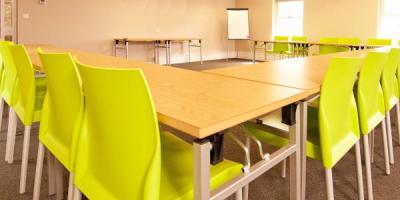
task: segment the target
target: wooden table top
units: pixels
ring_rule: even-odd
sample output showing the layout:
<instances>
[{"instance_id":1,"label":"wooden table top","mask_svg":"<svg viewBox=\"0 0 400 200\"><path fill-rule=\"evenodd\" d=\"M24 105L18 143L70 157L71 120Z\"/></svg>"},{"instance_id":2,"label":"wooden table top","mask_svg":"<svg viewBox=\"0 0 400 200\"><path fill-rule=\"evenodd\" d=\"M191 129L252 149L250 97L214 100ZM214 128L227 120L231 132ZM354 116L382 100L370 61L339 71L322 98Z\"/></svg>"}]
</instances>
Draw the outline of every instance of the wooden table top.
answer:
<instances>
[{"instance_id":1,"label":"wooden table top","mask_svg":"<svg viewBox=\"0 0 400 200\"><path fill-rule=\"evenodd\" d=\"M81 62L89 65L104 66L120 68L139 68L143 70L149 85L155 104L158 116L158 120L162 123L177 129L196 138L203 138L232 127L248 120L255 118L312 95L309 91L246 80L205 73L164 66L114 57L70 49L59 48L46 45L26 45L35 67L40 71L42 66L35 49L40 46L44 52L69 52Z\"/></svg>"},{"instance_id":2,"label":"wooden table top","mask_svg":"<svg viewBox=\"0 0 400 200\"><path fill-rule=\"evenodd\" d=\"M329 46L346 47L350 46L355 47L360 47L371 48L375 48L382 47L382 45L376 45L358 44L344 44L334 43L330 43L315 41L284 41L266 40L253 40L254 42L269 43L273 43L292 44L306 44L311 46L314 45L320 45L318 46L325 45Z\"/></svg>"},{"instance_id":3,"label":"wooden table top","mask_svg":"<svg viewBox=\"0 0 400 200\"><path fill-rule=\"evenodd\" d=\"M337 57L357 57L366 55L367 52L372 51L386 51L388 48L380 48L376 49L371 49L367 50L343 52L325 55L305 57L259 63L250 65L243 65L209 70L203 71L203 72L225 76L238 78L255 81L262 83L266 83L295 88L307 90L317 93L320 91L320 87L323 81L324 76L332 58Z\"/></svg>"}]
</instances>

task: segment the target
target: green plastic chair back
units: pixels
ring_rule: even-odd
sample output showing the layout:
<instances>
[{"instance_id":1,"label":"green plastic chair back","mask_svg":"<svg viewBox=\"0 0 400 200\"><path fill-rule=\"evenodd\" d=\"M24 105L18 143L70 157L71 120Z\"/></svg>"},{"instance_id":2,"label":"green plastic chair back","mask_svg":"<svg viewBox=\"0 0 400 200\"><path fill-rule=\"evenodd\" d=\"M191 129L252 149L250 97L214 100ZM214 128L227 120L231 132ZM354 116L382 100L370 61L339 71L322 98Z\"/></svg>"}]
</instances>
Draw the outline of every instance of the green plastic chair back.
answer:
<instances>
[{"instance_id":1,"label":"green plastic chair back","mask_svg":"<svg viewBox=\"0 0 400 200\"><path fill-rule=\"evenodd\" d=\"M292 41L301 42L307 42L307 37L305 36L292 36L291 39Z\"/></svg>"},{"instance_id":2,"label":"green plastic chair back","mask_svg":"<svg viewBox=\"0 0 400 200\"><path fill-rule=\"evenodd\" d=\"M39 50L39 54L47 79L47 91L43 106L41 117L41 124L39 132L39 139L54 156L71 172L73 171L75 156L76 143L80 128L83 112L83 96L80 82L78 78L75 64L70 54L66 53L44 53Z\"/></svg>"},{"instance_id":3,"label":"green plastic chair back","mask_svg":"<svg viewBox=\"0 0 400 200\"><path fill-rule=\"evenodd\" d=\"M161 166L161 151L160 136L156 114L151 95L142 71L138 69L113 69L99 68L78 64L85 97L85 104L84 119L77 152L75 175L75 185L90 199L124 200L131 199L140 199L144 200L159 199L159 193Z\"/></svg>"},{"instance_id":4,"label":"green plastic chair back","mask_svg":"<svg viewBox=\"0 0 400 200\"><path fill-rule=\"evenodd\" d=\"M367 45L371 45L384 46L391 46L392 44L392 39L386 39L374 38L371 38L367 39Z\"/></svg>"},{"instance_id":5,"label":"green plastic chair back","mask_svg":"<svg viewBox=\"0 0 400 200\"><path fill-rule=\"evenodd\" d=\"M359 38L338 38L338 44L351 45L360 45L361 43L361 39ZM338 51L348 51L351 50L347 47L338 47Z\"/></svg>"},{"instance_id":6,"label":"green plastic chair back","mask_svg":"<svg viewBox=\"0 0 400 200\"><path fill-rule=\"evenodd\" d=\"M357 100L359 115L360 125L362 134L369 134L385 117L385 109L383 97L383 93L380 81L382 74L384 64L387 62L389 52L371 52L367 54L367 55L361 69L359 76L357 88Z\"/></svg>"},{"instance_id":7,"label":"green plastic chair back","mask_svg":"<svg viewBox=\"0 0 400 200\"><path fill-rule=\"evenodd\" d=\"M12 107L15 103L16 99L15 91L15 87L17 75L17 70L11 52L9 48L10 45L15 45L12 42L0 41L0 54L2 58L3 62L3 75L1 87L1 95L6 103L10 106Z\"/></svg>"},{"instance_id":8,"label":"green plastic chair back","mask_svg":"<svg viewBox=\"0 0 400 200\"><path fill-rule=\"evenodd\" d=\"M292 41L297 42L307 42L307 37L305 36L292 36L291 39ZM294 46L292 45L289 46L291 47L289 48L294 49ZM300 50L302 50L305 48L301 47L300 46Z\"/></svg>"},{"instance_id":9,"label":"green plastic chair back","mask_svg":"<svg viewBox=\"0 0 400 200\"><path fill-rule=\"evenodd\" d=\"M320 141L322 156L322 161L325 168L332 168L353 146L359 139L360 134L357 107L353 93L353 88L359 68L362 62L363 58L334 58L331 63L326 73L321 90L319 113L319 121Z\"/></svg>"},{"instance_id":10,"label":"green plastic chair back","mask_svg":"<svg viewBox=\"0 0 400 200\"><path fill-rule=\"evenodd\" d=\"M274 53L278 53L280 54L284 52L289 51L289 45L287 44L278 43L274 43L273 46L273 51ZM287 41L289 40L289 36L275 36L274 39L276 41Z\"/></svg>"},{"instance_id":11,"label":"green plastic chair back","mask_svg":"<svg viewBox=\"0 0 400 200\"><path fill-rule=\"evenodd\" d=\"M9 46L11 54L12 54L17 71L17 81L15 87L16 101L13 107L15 111L24 125L31 125L35 121L39 120L42 102L36 102L37 97L36 89L35 76L35 72L32 63L28 54L24 46L22 45L13 45ZM39 101L43 101L43 97L38 99Z\"/></svg>"},{"instance_id":12,"label":"green plastic chair back","mask_svg":"<svg viewBox=\"0 0 400 200\"><path fill-rule=\"evenodd\" d=\"M328 54L338 52L338 50L339 50L337 46L327 45L320 45L319 48L319 54ZM325 38L320 38L320 43L327 44L338 44L338 38L328 37L323 37Z\"/></svg>"},{"instance_id":13,"label":"green plastic chair back","mask_svg":"<svg viewBox=\"0 0 400 200\"><path fill-rule=\"evenodd\" d=\"M399 63L400 63L400 48L392 48L389 54L388 59L384 66L382 75L381 79L381 83L383 91L384 97L385 107L386 111L389 111L398 103L399 99L399 92L397 79L396 75Z\"/></svg>"}]
</instances>

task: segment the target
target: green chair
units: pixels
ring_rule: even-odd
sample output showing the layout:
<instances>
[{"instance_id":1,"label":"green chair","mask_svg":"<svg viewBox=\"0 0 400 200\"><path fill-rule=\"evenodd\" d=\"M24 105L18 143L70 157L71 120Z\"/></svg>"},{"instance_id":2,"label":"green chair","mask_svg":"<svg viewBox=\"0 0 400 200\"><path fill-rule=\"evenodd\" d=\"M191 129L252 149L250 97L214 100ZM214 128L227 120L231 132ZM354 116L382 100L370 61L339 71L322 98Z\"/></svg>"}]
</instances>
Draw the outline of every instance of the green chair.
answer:
<instances>
[{"instance_id":1,"label":"green chair","mask_svg":"<svg viewBox=\"0 0 400 200\"><path fill-rule=\"evenodd\" d=\"M383 91L385 109L386 113L386 120L388 140L389 152L390 163L394 165L394 156L393 151L392 136L390 114L390 110L398 104L399 100L399 89L396 75L399 63L400 63L400 48L392 48L389 54L388 61L385 63L381 79L381 83ZM397 108L397 117L399 120L399 113ZM400 129L399 132L400 134Z\"/></svg>"},{"instance_id":2,"label":"green chair","mask_svg":"<svg viewBox=\"0 0 400 200\"><path fill-rule=\"evenodd\" d=\"M22 158L20 182L20 194L25 193L26 189L26 183L28 162L30 138L31 125L35 122L39 122L44 97L46 93L46 81L45 77L35 77L35 71L25 47L22 45L11 45L9 48L16 67L17 74L17 78L15 86L15 91L16 99L15 103L12 107L25 128L22 154ZM13 138L15 138L16 132L13 132ZM12 140L12 144L16 143Z\"/></svg>"},{"instance_id":3,"label":"green chair","mask_svg":"<svg viewBox=\"0 0 400 200\"><path fill-rule=\"evenodd\" d=\"M388 54L387 52L369 52L367 55L360 72L357 87L357 101L361 133L363 138L364 146L365 163L367 182L368 199L373 199L372 179L371 172L371 167L370 165L371 161L369 140L368 136L373 136L374 129L382 122L382 129L384 149L384 153L386 170L386 174L390 174L390 169L387 137L385 119L385 110L383 92L380 83L384 64L387 62ZM372 145L375 142L371 141ZM372 141L373 137L371 137Z\"/></svg>"},{"instance_id":4,"label":"green chair","mask_svg":"<svg viewBox=\"0 0 400 200\"><path fill-rule=\"evenodd\" d=\"M12 143L15 139L12 134L16 129L16 114L12 107L16 101L16 96L14 90L15 90L15 86L17 74L16 67L9 48L10 45L15 45L11 42L0 41L0 54L2 58L3 62L3 76L1 86L1 95L3 99L10 107L9 112L9 118L7 136L6 142L5 159L8 163L13 163L13 153L12 155L14 145Z\"/></svg>"},{"instance_id":5,"label":"green chair","mask_svg":"<svg viewBox=\"0 0 400 200\"><path fill-rule=\"evenodd\" d=\"M2 84L4 77L3 79L4 73L4 66L3 57L1 51L0 52L0 129L1 131L2 123L3 120L2 120L4 108L4 99L1 94L3 93L3 89ZM4 41L0 40L0 43L4 43ZM7 155L6 156L7 158ZM7 162L7 159L6 160Z\"/></svg>"},{"instance_id":6,"label":"green chair","mask_svg":"<svg viewBox=\"0 0 400 200\"><path fill-rule=\"evenodd\" d=\"M307 55L307 49L303 47L305 46L300 46L296 48L295 47L293 44L291 45L290 46L290 50L293 54L295 56L303 56ZM291 41L296 42L307 42L307 37L305 36L292 36L291 39Z\"/></svg>"},{"instance_id":7,"label":"green chair","mask_svg":"<svg viewBox=\"0 0 400 200\"><path fill-rule=\"evenodd\" d=\"M66 53L44 53L39 50L39 54L47 80L47 93L44 100L41 118L41 125L39 131L39 143L35 178L33 200L39 200L44 154L46 148L51 155L47 158L51 160L53 156L70 172L70 185L68 195L72 195L73 171L74 168L76 140L78 136L83 112L83 98L82 91L75 64L70 54ZM59 173L55 174L56 181L50 179L49 188L56 184L57 190L57 195L62 195L62 175L60 178L60 171L58 166L55 170Z\"/></svg>"},{"instance_id":8,"label":"green chair","mask_svg":"<svg viewBox=\"0 0 400 200\"><path fill-rule=\"evenodd\" d=\"M275 55L279 55L279 59L282 59L282 56L285 55L290 55L291 53L289 48L289 44L285 43L278 43L281 42L286 42L289 40L289 36L275 36L274 39L275 43L273 43L272 50L267 50L267 53L272 54L273 54L274 58L275 61Z\"/></svg>"},{"instance_id":9,"label":"green chair","mask_svg":"<svg viewBox=\"0 0 400 200\"><path fill-rule=\"evenodd\" d=\"M328 37L323 37L325 38L320 38L320 41L321 45L319 45L319 54L326 54L335 53L339 51L338 47L337 46L338 42L338 38ZM324 45L325 44L327 45ZM330 44L332 45L329 45Z\"/></svg>"},{"instance_id":10,"label":"green chair","mask_svg":"<svg viewBox=\"0 0 400 200\"><path fill-rule=\"evenodd\" d=\"M83 194L90 199L124 200L133 199L193 199L193 147L169 133L159 131L159 127L155 110L150 92L141 69L120 69L100 68L84 65L77 63L81 76L85 99L85 113L77 152L75 174L75 184ZM242 165L226 160L218 164L210 167L210 187L213 189L241 173Z\"/></svg>"},{"instance_id":11,"label":"green chair","mask_svg":"<svg viewBox=\"0 0 400 200\"><path fill-rule=\"evenodd\" d=\"M351 45L352 46L358 46L362 43L361 42L360 38L338 38L338 44L340 45L350 45L347 46L342 46L338 47L338 51L346 51L353 50L353 48L351 47L349 47Z\"/></svg>"},{"instance_id":12,"label":"green chair","mask_svg":"<svg viewBox=\"0 0 400 200\"><path fill-rule=\"evenodd\" d=\"M361 163L360 146L359 144L360 134L356 102L353 93L353 88L356 78L358 70L362 62L363 58L334 58L331 63L326 73L322 87L319 105L319 109L310 107L308 108L307 133L307 156L314 159L320 160L325 169L327 193L327 199L334 200L332 173L331 169L354 145L356 150L356 159L358 182L358 191L360 199L364 199ZM245 123L244 130L249 137L257 138L259 141L279 147L288 144L288 140L285 136L289 133L278 127L272 129L261 124L250 123Z\"/></svg>"},{"instance_id":13,"label":"green chair","mask_svg":"<svg viewBox=\"0 0 400 200\"><path fill-rule=\"evenodd\" d=\"M388 39L376 38L370 38L368 39L367 40L367 45L376 46L391 46L392 44L392 39Z\"/></svg>"}]
</instances>

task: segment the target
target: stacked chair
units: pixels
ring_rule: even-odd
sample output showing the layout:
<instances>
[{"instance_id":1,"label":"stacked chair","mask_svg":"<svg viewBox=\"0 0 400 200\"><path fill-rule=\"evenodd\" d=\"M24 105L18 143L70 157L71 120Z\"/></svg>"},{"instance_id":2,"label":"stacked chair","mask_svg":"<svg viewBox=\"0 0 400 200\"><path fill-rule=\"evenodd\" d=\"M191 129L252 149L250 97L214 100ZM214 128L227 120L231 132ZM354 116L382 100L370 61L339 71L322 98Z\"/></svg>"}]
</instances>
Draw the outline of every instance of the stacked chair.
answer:
<instances>
[{"instance_id":1,"label":"stacked chair","mask_svg":"<svg viewBox=\"0 0 400 200\"><path fill-rule=\"evenodd\" d=\"M347 45L356 46L361 44L361 42L360 38L338 38L338 44L341 45ZM352 48L346 47L340 47L339 45L338 50L339 52L344 51L354 50Z\"/></svg>"},{"instance_id":2,"label":"stacked chair","mask_svg":"<svg viewBox=\"0 0 400 200\"><path fill-rule=\"evenodd\" d=\"M267 54L272 54L275 61L276 57L274 56L278 55L278 59L283 59L285 55L289 56L291 53L289 48L289 44L283 43L281 43L277 42L279 43L274 43L272 47L272 50L267 50ZM274 41L281 41L285 42L289 41L289 36L275 36L274 39Z\"/></svg>"},{"instance_id":3,"label":"stacked chair","mask_svg":"<svg viewBox=\"0 0 400 200\"><path fill-rule=\"evenodd\" d=\"M290 48L291 53L292 51L292 56L297 57L302 57L307 55L307 49L303 46L302 46L295 48L294 45L291 45ZM292 36L291 39L291 41L296 42L307 42L307 37L305 36Z\"/></svg>"},{"instance_id":4,"label":"stacked chair","mask_svg":"<svg viewBox=\"0 0 400 200\"><path fill-rule=\"evenodd\" d=\"M70 173L69 198L80 199L80 191L90 199L190 199L193 195L193 162L192 147L188 144L170 133L159 131L158 123L151 95L142 71L138 69L122 69L100 68L78 64L78 73L75 63L69 54L61 53L55 54L39 53L48 79L48 90L44 103L39 137L40 143L35 180L34 199L39 199L40 184L45 147ZM226 160L210 168L210 182L211 188L216 188L242 172L242 165L231 161ZM58 90L63 87L67 90ZM66 109L66 100L68 105Z\"/></svg>"}]
</instances>

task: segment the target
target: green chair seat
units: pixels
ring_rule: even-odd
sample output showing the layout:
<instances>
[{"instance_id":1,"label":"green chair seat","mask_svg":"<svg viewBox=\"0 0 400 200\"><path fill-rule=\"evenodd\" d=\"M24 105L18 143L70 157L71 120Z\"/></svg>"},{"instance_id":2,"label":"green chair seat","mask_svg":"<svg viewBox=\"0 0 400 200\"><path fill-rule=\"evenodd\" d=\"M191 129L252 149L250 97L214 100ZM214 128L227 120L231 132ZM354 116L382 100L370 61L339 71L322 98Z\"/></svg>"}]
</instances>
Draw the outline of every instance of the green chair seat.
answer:
<instances>
[{"instance_id":1,"label":"green chair seat","mask_svg":"<svg viewBox=\"0 0 400 200\"><path fill-rule=\"evenodd\" d=\"M325 38L320 38L320 42L322 45L320 45L319 46L319 54L327 54L334 53L339 51L339 48L336 46L328 45L331 44L338 44L338 38L324 37ZM322 44L326 44L327 45L324 45Z\"/></svg>"},{"instance_id":2,"label":"green chair seat","mask_svg":"<svg viewBox=\"0 0 400 200\"><path fill-rule=\"evenodd\" d=\"M36 90L38 94L45 93L46 93L47 89L47 82L45 77L37 77L35 78Z\"/></svg>"},{"instance_id":3,"label":"green chair seat","mask_svg":"<svg viewBox=\"0 0 400 200\"><path fill-rule=\"evenodd\" d=\"M318 127L318 109L312 108L308 108L308 129L306 153L308 157L318 160L321 160L321 156L320 141ZM272 145L276 147L283 147L289 143L288 137L276 134L275 131L271 131L259 124L251 123L245 123L244 128L245 132L250 133L262 142ZM271 114L261 119L264 125L271 127L277 128L285 133L289 130L288 126L280 122L281 116L280 111Z\"/></svg>"},{"instance_id":4,"label":"green chair seat","mask_svg":"<svg viewBox=\"0 0 400 200\"><path fill-rule=\"evenodd\" d=\"M165 132L161 132L162 162L161 176L160 199L170 200L175 199L193 199L193 150L191 145L178 138L170 133ZM226 160L218 164L210 167L210 186L212 190L238 175L242 172L242 165L231 161Z\"/></svg>"}]
</instances>

